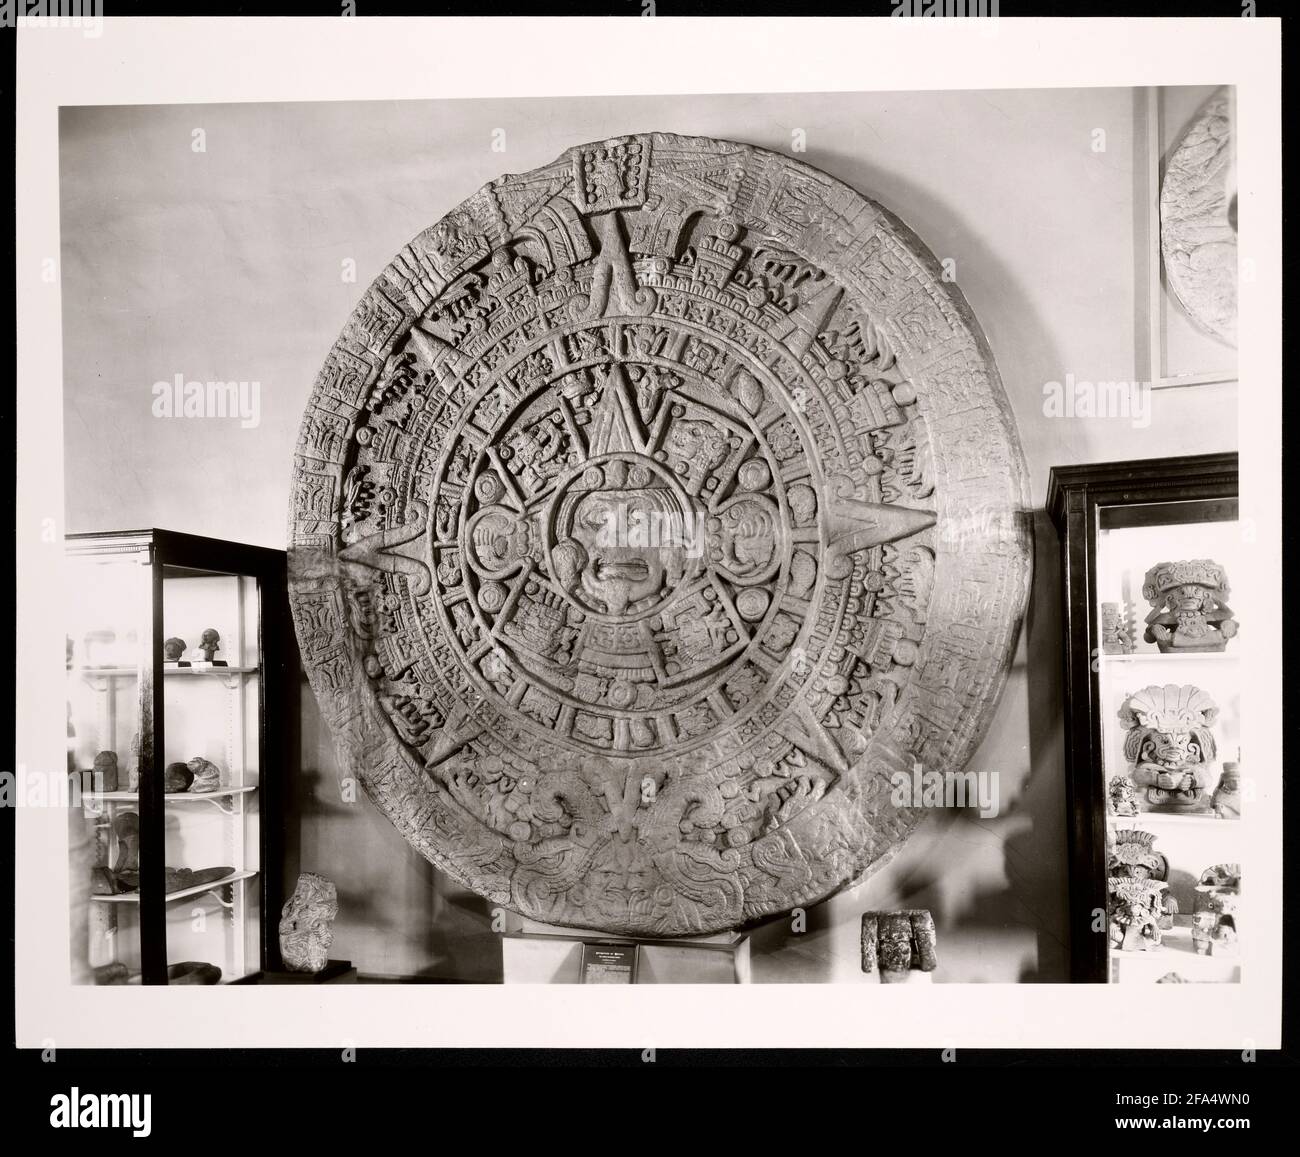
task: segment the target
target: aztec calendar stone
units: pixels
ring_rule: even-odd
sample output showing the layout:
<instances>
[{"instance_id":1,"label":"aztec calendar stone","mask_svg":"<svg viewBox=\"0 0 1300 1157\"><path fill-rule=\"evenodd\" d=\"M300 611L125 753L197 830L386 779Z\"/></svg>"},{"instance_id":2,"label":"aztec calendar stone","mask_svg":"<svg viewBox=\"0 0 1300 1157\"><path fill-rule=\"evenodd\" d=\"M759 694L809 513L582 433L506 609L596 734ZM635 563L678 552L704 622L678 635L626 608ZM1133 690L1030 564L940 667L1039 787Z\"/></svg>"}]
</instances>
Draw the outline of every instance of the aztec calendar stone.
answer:
<instances>
[{"instance_id":1,"label":"aztec calendar stone","mask_svg":"<svg viewBox=\"0 0 1300 1157\"><path fill-rule=\"evenodd\" d=\"M1009 664L1029 584L1024 462L993 359L965 302L921 243L883 208L815 168L752 145L652 133L576 147L546 167L492 181L407 245L367 290L318 375L297 443L291 517L291 603L304 662L342 764L411 845L441 870L496 903L543 922L656 938L716 932L822 899L859 878L898 848L923 813L894 799L896 773L960 770L987 726Z\"/></svg>"}]
</instances>

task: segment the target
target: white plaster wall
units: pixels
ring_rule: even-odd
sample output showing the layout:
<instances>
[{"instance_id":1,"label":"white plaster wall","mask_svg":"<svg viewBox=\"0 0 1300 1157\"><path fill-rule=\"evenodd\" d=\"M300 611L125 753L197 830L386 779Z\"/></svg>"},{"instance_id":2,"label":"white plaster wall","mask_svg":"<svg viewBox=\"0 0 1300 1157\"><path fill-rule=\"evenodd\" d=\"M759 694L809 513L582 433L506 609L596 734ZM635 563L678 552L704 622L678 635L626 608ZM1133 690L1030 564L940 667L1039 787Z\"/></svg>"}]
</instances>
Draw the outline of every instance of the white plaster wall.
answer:
<instances>
[{"instance_id":1,"label":"white plaster wall","mask_svg":"<svg viewBox=\"0 0 1300 1157\"><path fill-rule=\"evenodd\" d=\"M363 288L405 242L491 177L544 164L572 143L652 129L718 136L789 151L796 128L806 135L806 160L875 198L901 216L940 257L956 261L956 279L985 328L1018 421L1037 508L1053 464L1219 451L1236 448L1236 388L1230 384L1156 392L1151 423L1044 417L1042 385L1050 380L1130 380L1136 375L1134 249L1141 242L1143 134L1133 132L1139 95L1127 89L411 103L310 104L64 109L62 119L62 270L68 531L152 525L282 548L295 430L317 369ZM938 920L943 981L1065 980L1067 974L1065 829L1061 723L1059 580L1054 533L1039 513L1033 598L1007 690L971 769L998 772L1003 813L993 819L945 814L928 821L894 861L863 884L811 912L802 934L780 922L754 933L755 981L858 980L858 915L867 907L930 906ZM341 803L327 737L305 695L303 762L287 844L290 878L300 865L338 880L342 908L334 951L373 973L491 978L495 946L482 902L440 880L367 803ZM152 384L175 378L260 382L260 425L152 417ZM492 151L493 130L504 129L505 153ZM355 284L340 276L347 259L356 262ZM193 152L194 130L202 129L206 152Z\"/></svg>"}]
</instances>

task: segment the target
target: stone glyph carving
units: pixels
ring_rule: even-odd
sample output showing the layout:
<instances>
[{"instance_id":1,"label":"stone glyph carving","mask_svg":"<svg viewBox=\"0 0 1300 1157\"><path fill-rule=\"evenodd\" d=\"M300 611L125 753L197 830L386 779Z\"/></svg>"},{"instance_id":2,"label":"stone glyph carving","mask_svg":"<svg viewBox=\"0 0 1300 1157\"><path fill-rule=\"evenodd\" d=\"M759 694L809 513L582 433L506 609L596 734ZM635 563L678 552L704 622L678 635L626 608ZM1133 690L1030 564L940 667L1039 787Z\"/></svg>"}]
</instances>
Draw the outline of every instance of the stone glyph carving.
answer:
<instances>
[{"instance_id":1,"label":"stone glyph carving","mask_svg":"<svg viewBox=\"0 0 1300 1157\"><path fill-rule=\"evenodd\" d=\"M893 851L921 816L890 803L891 776L912 766L960 767L980 739L1003 682L1027 594L1029 560L1024 463L993 360L964 302L914 235L877 205L812 167L744 144L652 133L573 148L551 166L493 181L408 245L367 291L319 374L298 440L291 517L291 602L305 664L344 765L419 852L488 899L542 921L650 937L708 933L829 896Z\"/></svg>"},{"instance_id":2,"label":"stone glyph carving","mask_svg":"<svg viewBox=\"0 0 1300 1157\"><path fill-rule=\"evenodd\" d=\"M1131 765L1130 778L1142 792L1149 809L1164 811L1202 811L1208 806L1209 764L1216 756L1216 743L1211 726L1219 714L1218 707L1208 693L1192 685L1152 685L1126 697L1119 711L1121 726L1127 731L1123 751Z\"/></svg>"},{"instance_id":3,"label":"stone glyph carving","mask_svg":"<svg viewBox=\"0 0 1300 1157\"><path fill-rule=\"evenodd\" d=\"M1155 643L1161 653L1222 652L1239 630L1233 612L1226 602L1229 592L1228 579L1223 566L1209 558L1174 562L1162 562L1146 571L1142 594L1152 608L1146 618L1145 641Z\"/></svg>"},{"instance_id":4,"label":"stone glyph carving","mask_svg":"<svg viewBox=\"0 0 1300 1157\"><path fill-rule=\"evenodd\" d=\"M1167 159L1160 195L1160 238L1167 285L1195 325L1234 347L1237 340L1237 211L1236 180L1231 147L1233 126L1230 95L1225 88L1215 93L1200 109Z\"/></svg>"},{"instance_id":5,"label":"stone glyph carving","mask_svg":"<svg viewBox=\"0 0 1300 1157\"><path fill-rule=\"evenodd\" d=\"M286 970L300 972L318 972L326 966L329 949L333 942L333 922L338 914L337 889L331 881L314 873L300 873L294 892L284 906L279 927L281 956Z\"/></svg>"}]
</instances>

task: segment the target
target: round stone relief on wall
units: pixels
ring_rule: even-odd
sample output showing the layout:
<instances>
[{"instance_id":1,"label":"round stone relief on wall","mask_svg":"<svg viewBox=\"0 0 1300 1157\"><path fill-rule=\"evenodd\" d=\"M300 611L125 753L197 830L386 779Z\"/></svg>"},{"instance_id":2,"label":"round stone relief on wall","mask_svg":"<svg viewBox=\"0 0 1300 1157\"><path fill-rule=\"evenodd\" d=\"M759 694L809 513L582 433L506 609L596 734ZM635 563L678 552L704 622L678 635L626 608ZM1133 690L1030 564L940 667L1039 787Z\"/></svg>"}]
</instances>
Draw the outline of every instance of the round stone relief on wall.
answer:
<instances>
[{"instance_id":1,"label":"round stone relief on wall","mask_svg":"<svg viewBox=\"0 0 1300 1157\"><path fill-rule=\"evenodd\" d=\"M1237 208L1235 168L1232 153L1232 106L1227 88L1213 94L1198 111L1168 158L1160 194L1161 249L1167 284L1175 297L1196 326L1235 347L1237 338Z\"/></svg>"},{"instance_id":2,"label":"round stone relief on wall","mask_svg":"<svg viewBox=\"0 0 1300 1157\"><path fill-rule=\"evenodd\" d=\"M992 357L963 299L916 237L880 207L817 169L750 145L653 133L575 147L549 166L491 182L410 243L368 289L318 375L296 449L291 522L291 604L305 665L343 765L416 850L489 900L545 922L657 937L713 932L826 898L898 848L923 812L895 789L895 776L959 770L983 734L1005 677L1028 590L1025 467Z\"/></svg>"}]
</instances>

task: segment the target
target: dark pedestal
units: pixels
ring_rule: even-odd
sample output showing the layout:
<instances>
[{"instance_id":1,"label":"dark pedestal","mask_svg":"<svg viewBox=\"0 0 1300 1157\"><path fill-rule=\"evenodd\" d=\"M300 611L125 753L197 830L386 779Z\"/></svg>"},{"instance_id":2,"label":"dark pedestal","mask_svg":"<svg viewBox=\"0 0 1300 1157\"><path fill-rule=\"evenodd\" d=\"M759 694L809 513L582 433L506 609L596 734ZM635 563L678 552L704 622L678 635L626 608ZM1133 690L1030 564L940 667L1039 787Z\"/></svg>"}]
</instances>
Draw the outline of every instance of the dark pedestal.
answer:
<instances>
[{"instance_id":1,"label":"dark pedestal","mask_svg":"<svg viewBox=\"0 0 1300 1157\"><path fill-rule=\"evenodd\" d=\"M348 960L329 960L324 968L317 972L259 971L234 982L248 984L357 984L357 971Z\"/></svg>"}]
</instances>

